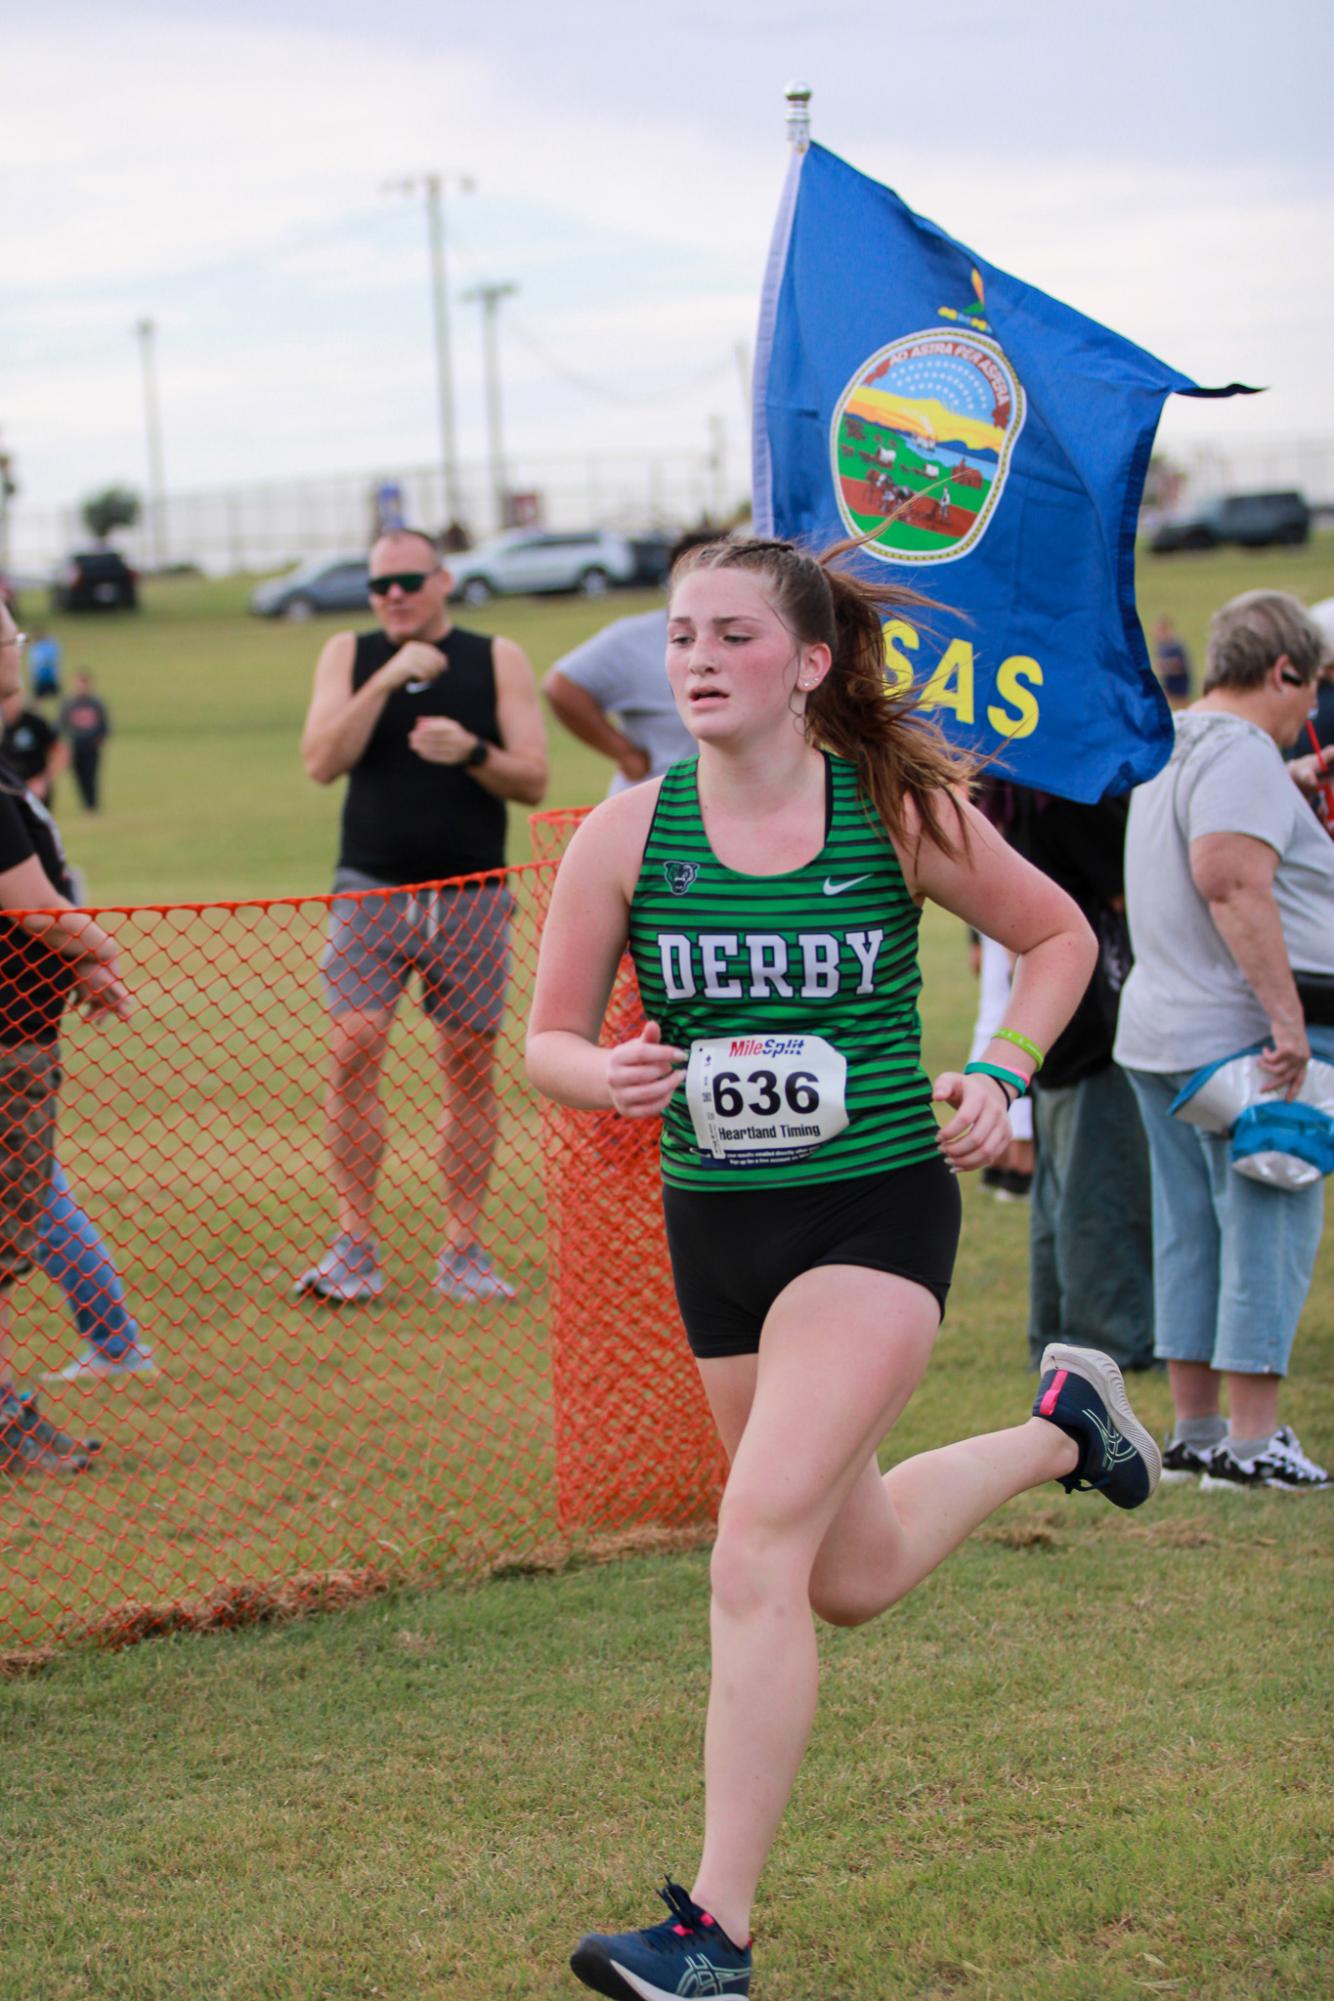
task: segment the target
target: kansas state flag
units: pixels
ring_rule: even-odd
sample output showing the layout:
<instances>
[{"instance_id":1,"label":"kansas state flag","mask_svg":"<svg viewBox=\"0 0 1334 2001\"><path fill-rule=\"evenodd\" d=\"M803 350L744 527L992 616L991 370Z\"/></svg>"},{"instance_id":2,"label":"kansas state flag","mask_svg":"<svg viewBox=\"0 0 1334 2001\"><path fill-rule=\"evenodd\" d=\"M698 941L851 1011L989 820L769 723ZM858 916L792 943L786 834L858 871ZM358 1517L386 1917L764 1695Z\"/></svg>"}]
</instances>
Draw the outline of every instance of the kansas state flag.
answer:
<instances>
[{"instance_id":1,"label":"kansas state flag","mask_svg":"<svg viewBox=\"0 0 1334 2001\"><path fill-rule=\"evenodd\" d=\"M1167 394L1214 395L1182 375L1093 321L990 265L829 152L814 145L793 160L766 275L756 360L754 506L757 533L789 536L817 549L849 535L871 536L862 554L939 602L940 610L895 618L886 625L887 673L895 683L918 682L925 706L947 730L1022 783L1088 802L1150 778L1168 757L1172 728L1134 607L1134 541L1139 503L1160 411Z\"/></svg>"}]
</instances>

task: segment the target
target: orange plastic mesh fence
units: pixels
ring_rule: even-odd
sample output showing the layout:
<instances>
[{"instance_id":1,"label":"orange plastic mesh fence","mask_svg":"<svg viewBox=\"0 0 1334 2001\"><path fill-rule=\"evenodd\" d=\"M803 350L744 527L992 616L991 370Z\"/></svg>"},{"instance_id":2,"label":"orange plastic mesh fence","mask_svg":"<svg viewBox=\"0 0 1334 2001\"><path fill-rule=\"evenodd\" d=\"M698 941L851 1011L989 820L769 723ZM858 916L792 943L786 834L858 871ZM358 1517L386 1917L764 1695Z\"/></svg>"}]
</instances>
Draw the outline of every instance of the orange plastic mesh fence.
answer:
<instances>
[{"instance_id":1,"label":"orange plastic mesh fence","mask_svg":"<svg viewBox=\"0 0 1334 2001\"><path fill-rule=\"evenodd\" d=\"M69 1195L35 1187L21 1070L0 1051L0 1272L25 1205L39 1215L34 1269L12 1284L9 1348L18 1387L38 1397L0 1427L0 1642L17 1652L89 1633L111 1641L184 1621L200 1606L345 1594L349 1580L423 1579L485 1569L636 1527L705 1523L716 1508L723 1470L676 1314L662 1234L653 1127L542 1103L523 1077L522 1042L553 858L488 877L395 893L105 911L138 1006L131 1021L101 1029L66 1016L56 1155ZM296 1286L333 1246L338 1227L324 1107L331 1032L340 1039L348 1082L340 1127L345 1195L364 1187L375 1135L359 1090L406 957L417 963L395 1017L379 1086L385 1132L374 1219L375 1267L353 1259L318 1282L375 1290L359 1303L333 1304ZM122 1326L94 1247L100 1235L156 1372L106 1376ZM33 1462L34 1415L101 1447L83 1472ZM468 1203L481 1203L475 1239L511 1298L476 1297L491 1282L476 1253L441 1254ZM608 1035L629 1033L640 1019L632 974L623 968L608 1016ZM554 857L577 816L549 815L536 850ZM90 1340L97 1374L63 1375ZM0 1041L20 1003L0 987ZM80 1296L77 1330L65 1284Z\"/></svg>"}]
</instances>

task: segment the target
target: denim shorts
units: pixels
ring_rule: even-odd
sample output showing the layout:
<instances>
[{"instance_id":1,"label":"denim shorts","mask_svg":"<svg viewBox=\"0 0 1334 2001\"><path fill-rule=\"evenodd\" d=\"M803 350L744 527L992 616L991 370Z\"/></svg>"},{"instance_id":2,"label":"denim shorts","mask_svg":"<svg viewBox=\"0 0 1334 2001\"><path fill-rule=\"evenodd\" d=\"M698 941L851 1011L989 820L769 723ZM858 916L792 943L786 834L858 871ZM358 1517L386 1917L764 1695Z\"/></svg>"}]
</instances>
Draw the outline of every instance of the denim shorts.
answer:
<instances>
[{"instance_id":1,"label":"denim shorts","mask_svg":"<svg viewBox=\"0 0 1334 2001\"><path fill-rule=\"evenodd\" d=\"M1285 1375L1320 1244L1323 1216L1323 1181L1299 1190L1281 1190L1240 1175L1230 1163L1228 1138L1206 1134L1170 1115L1168 1107L1193 1072L1154 1073L1128 1069L1145 1127L1151 1166L1154 1270L1155 1353L1161 1359L1201 1363L1225 1373ZM1334 1028L1308 1027L1313 1056L1334 1062Z\"/></svg>"},{"instance_id":2,"label":"denim shorts","mask_svg":"<svg viewBox=\"0 0 1334 2001\"><path fill-rule=\"evenodd\" d=\"M497 1034L503 1016L508 979L512 896L502 882L484 882L465 888L388 892L357 871L340 870L335 878L328 939L321 962L330 1012L336 1016L353 1012L391 1014L414 971L420 976L423 1011L439 1027L490 1036Z\"/></svg>"}]
</instances>

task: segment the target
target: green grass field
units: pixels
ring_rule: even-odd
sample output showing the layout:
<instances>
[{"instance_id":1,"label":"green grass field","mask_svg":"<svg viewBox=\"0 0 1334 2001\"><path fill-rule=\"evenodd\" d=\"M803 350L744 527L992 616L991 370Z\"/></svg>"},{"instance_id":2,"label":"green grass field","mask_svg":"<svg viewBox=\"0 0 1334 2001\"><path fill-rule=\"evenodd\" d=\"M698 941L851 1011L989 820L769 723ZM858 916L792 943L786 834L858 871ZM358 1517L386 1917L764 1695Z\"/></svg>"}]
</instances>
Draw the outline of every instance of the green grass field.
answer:
<instances>
[{"instance_id":1,"label":"green grass field","mask_svg":"<svg viewBox=\"0 0 1334 2001\"><path fill-rule=\"evenodd\" d=\"M78 1648L0 1693L5 1765L0 1995L17 2001L344 2000L365 1996L540 2001L574 1991L563 1956L585 1926L643 1922L655 1878L691 1870L699 1809L698 1755L707 1667L705 1557L664 1553L436 1592L402 1589L339 1616L107 1653ZM1323 1501L1165 1491L1140 1518L1051 1490L1017 1501L878 1627L825 1635L822 1717L762 1895L756 2001L1121 2001L1156 1993L1223 2001L1315 2001L1332 1991L1328 1675L1330 1511ZM143 1107L124 1143L86 1031L73 1031L66 1122L81 1182L124 1256L136 1306L168 1365L162 1381L79 1401L109 1440L104 1467L74 1489L8 1509L0 1600L31 1638L121 1550L132 1597L194 1591L211 1563L250 1577L327 1564L350 1514L390 1494L416 1541L378 1549L383 1571L456 1566L460 1458L512 1500L517 1553L541 1549L553 1523L540 1246L547 1142L517 1082L506 1107L515 1243L535 1281L522 1333L479 1370L486 1330L442 1322L421 1279L431 1217L427 1051L405 1020L391 1092L399 1141L386 1196L398 1305L353 1367L334 1323L280 1299L291 1256L323 1214L317 1118L318 993L304 980L319 911L310 905L271 927L240 991L269 1020L275 995L293 1022L282 1048L223 1030L217 993L171 994L142 943L145 1010L117 1047ZM90 665L115 713L106 813L94 824L64 801L69 844L100 903L315 893L327 884L336 800L303 780L294 747L321 628L274 627L246 618L239 583L154 586L136 621L64 621L68 665ZM896 1457L1024 1412L1025 1216L968 1187L964 1252L936 1362L886 1451ZM1312 598L1334 592L1334 547L1325 539L1300 552L1145 561L1139 582L1144 619L1171 612L1199 662L1208 611L1250 583L1277 583ZM1326 1248L1301 1336L1287 1413L1318 1457L1334 1452L1334 1264ZM931 916L924 931L929 1062L954 1060L974 1004L957 925ZM506 604L485 621L523 641L540 670L606 614L579 603ZM46 1281L33 1285L24 1339L34 1368L70 1351ZM559 745L551 803L586 801L602 789L596 760ZM234 1079L260 1068L278 1080L265 1115L228 1113ZM1167 1423L1165 1386L1151 1378L1134 1393L1155 1428ZM312 1461L264 1454L274 1416Z\"/></svg>"}]
</instances>

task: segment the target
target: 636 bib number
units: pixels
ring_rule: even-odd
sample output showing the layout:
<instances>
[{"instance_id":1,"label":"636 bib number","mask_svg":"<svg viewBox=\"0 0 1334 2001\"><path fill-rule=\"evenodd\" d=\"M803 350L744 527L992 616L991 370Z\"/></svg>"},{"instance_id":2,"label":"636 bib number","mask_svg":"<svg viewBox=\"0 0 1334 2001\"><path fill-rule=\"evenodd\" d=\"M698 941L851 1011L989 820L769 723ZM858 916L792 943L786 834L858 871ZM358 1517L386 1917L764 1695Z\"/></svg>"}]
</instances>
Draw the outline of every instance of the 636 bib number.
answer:
<instances>
[{"instance_id":1,"label":"636 bib number","mask_svg":"<svg viewBox=\"0 0 1334 2001\"><path fill-rule=\"evenodd\" d=\"M686 1094L698 1146L705 1155L733 1166L774 1165L803 1158L846 1127L846 1058L819 1036L713 1037L692 1043L686 1077Z\"/></svg>"}]
</instances>

